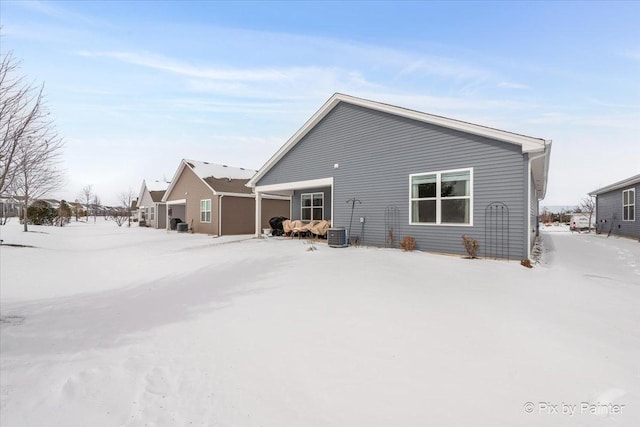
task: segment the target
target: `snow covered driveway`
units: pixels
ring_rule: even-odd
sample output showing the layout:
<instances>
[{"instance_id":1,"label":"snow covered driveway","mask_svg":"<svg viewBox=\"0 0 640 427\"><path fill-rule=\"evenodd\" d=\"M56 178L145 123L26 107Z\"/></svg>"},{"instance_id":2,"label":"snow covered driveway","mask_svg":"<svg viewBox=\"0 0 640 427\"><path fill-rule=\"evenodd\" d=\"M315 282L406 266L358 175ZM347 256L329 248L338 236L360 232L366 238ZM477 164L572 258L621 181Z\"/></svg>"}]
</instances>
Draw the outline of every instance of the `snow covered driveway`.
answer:
<instances>
[{"instance_id":1,"label":"snow covered driveway","mask_svg":"<svg viewBox=\"0 0 640 427\"><path fill-rule=\"evenodd\" d=\"M514 263L369 248L333 249L318 243L314 252L304 240L256 240L243 237L218 239L137 228L128 229L101 222L55 229L33 227L42 233L21 233L14 224L0 228L5 243L30 244L35 248L0 247L1 347L1 393L0 426L451 426L569 426L640 426L640 244L631 240L585 234L543 232L545 252L542 264L530 270Z\"/></svg>"}]
</instances>

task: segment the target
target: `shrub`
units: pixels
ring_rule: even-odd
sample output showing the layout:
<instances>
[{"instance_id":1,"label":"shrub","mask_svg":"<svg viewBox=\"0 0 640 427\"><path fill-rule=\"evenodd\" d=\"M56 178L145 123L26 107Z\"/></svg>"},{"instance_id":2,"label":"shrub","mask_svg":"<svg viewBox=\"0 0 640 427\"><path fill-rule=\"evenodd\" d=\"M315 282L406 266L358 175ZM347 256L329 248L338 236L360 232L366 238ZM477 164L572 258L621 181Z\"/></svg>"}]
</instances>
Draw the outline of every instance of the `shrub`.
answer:
<instances>
[{"instance_id":1,"label":"shrub","mask_svg":"<svg viewBox=\"0 0 640 427\"><path fill-rule=\"evenodd\" d=\"M50 208L46 202L38 200L33 203L32 205L27 208L27 216L28 220L31 224L38 225L53 225L57 215L56 209Z\"/></svg>"},{"instance_id":2,"label":"shrub","mask_svg":"<svg viewBox=\"0 0 640 427\"><path fill-rule=\"evenodd\" d=\"M478 241L476 240L463 235L462 238L465 249L471 259L473 259L477 258L477 252L479 245Z\"/></svg>"},{"instance_id":3,"label":"shrub","mask_svg":"<svg viewBox=\"0 0 640 427\"><path fill-rule=\"evenodd\" d=\"M533 267L530 260L528 259L525 259L521 260L521 265L527 268L531 268Z\"/></svg>"},{"instance_id":4,"label":"shrub","mask_svg":"<svg viewBox=\"0 0 640 427\"><path fill-rule=\"evenodd\" d=\"M412 251L416 248L415 239L411 236L405 236L401 243L400 244L401 248L405 251Z\"/></svg>"}]
</instances>

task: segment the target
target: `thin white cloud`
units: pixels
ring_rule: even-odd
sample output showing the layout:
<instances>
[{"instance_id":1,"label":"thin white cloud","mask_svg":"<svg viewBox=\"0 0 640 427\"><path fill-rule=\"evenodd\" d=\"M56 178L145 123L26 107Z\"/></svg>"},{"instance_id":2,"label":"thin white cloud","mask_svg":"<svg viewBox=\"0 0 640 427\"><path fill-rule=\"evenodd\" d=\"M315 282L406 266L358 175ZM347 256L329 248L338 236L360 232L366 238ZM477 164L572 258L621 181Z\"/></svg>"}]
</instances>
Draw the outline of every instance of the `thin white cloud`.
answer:
<instances>
[{"instance_id":1,"label":"thin white cloud","mask_svg":"<svg viewBox=\"0 0 640 427\"><path fill-rule=\"evenodd\" d=\"M64 21L71 22L74 24L81 23L93 26L101 26L108 25L105 21L76 12L62 7L58 4L48 1L28 0L30 1L25 1L13 2L17 5L29 10L46 16Z\"/></svg>"},{"instance_id":2,"label":"thin white cloud","mask_svg":"<svg viewBox=\"0 0 640 427\"><path fill-rule=\"evenodd\" d=\"M306 74L310 69L303 67L277 68L232 68L198 67L158 55L145 53L125 52L100 52L78 51L78 55L86 57L104 57L118 60L122 62L168 72L188 77L225 81L255 81L266 82L271 81L294 80Z\"/></svg>"},{"instance_id":3,"label":"thin white cloud","mask_svg":"<svg viewBox=\"0 0 640 427\"><path fill-rule=\"evenodd\" d=\"M529 86L523 84L512 82L501 82L496 85L500 88L511 89L529 89Z\"/></svg>"}]
</instances>

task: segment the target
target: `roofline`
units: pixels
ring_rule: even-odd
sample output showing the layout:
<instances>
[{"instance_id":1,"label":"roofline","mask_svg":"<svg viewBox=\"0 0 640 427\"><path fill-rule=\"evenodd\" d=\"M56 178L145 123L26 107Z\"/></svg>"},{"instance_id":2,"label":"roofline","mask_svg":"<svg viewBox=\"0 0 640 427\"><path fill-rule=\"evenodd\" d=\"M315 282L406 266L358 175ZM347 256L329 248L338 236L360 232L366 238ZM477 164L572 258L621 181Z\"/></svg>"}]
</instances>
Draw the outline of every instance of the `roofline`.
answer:
<instances>
[{"instance_id":1,"label":"roofline","mask_svg":"<svg viewBox=\"0 0 640 427\"><path fill-rule=\"evenodd\" d=\"M640 174L639 174L623 180L622 180L601 188L592 191L588 193L590 196L594 196L616 190L621 189L628 186L634 185L640 183Z\"/></svg>"},{"instance_id":2,"label":"roofline","mask_svg":"<svg viewBox=\"0 0 640 427\"><path fill-rule=\"evenodd\" d=\"M174 186L185 167L189 167L196 177L207 187L212 191L214 195L216 195L216 191L202 178L198 175L188 163L187 159L181 159L181 163L174 176L170 184L162 198L160 202L166 202L169 194L173 190Z\"/></svg>"},{"instance_id":3,"label":"roofline","mask_svg":"<svg viewBox=\"0 0 640 427\"><path fill-rule=\"evenodd\" d=\"M291 149L312 129L341 102L347 103L431 124L510 143L520 145L523 153L544 151L547 143L544 139L531 137L484 126L421 112L339 93L334 93L324 104L259 170L248 182L247 186L255 186L258 181Z\"/></svg>"}]
</instances>

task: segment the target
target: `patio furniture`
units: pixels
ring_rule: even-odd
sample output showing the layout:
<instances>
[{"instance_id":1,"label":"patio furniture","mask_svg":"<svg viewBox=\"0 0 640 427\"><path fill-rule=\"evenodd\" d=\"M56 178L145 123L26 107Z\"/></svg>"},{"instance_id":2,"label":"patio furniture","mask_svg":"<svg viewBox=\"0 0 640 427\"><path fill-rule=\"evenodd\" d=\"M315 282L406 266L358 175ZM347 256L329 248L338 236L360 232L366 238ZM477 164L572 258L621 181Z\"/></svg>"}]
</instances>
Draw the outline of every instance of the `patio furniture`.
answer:
<instances>
[{"instance_id":1,"label":"patio furniture","mask_svg":"<svg viewBox=\"0 0 640 427\"><path fill-rule=\"evenodd\" d=\"M331 222L326 220L323 220L316 223L316 224L311 227L310 232L316 237L326 236L329 228L331 227Z\"/></svg>"},{"instance_id":2,"label":"patio furniture","mask_svg":"<svg viewBox=\"0 0 640 427\"><path fill-rule=\"evenodd\" d=\"M293 228L291 235L291 237L297 235L299 238L308 236L311 232L312 227L319 221L317 221L313 220L306 224L305 224L300 221L300 225Z\"/></svg>"}]
</instances>

